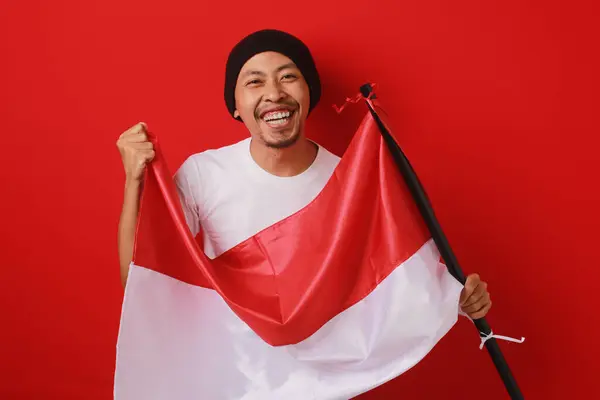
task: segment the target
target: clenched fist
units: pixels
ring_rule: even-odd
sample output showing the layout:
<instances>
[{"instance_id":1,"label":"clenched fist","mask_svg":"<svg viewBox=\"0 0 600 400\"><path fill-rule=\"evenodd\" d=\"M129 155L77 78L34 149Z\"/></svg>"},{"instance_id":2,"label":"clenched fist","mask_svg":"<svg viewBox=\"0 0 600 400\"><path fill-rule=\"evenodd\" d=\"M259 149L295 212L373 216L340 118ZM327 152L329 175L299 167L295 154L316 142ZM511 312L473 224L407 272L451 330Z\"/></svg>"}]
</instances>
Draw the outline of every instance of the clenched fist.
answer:
<instances>
[{"instance_id":1,"label":"clenched fist","mask_svg":"<svg viewBox=\"0 0 600 400\"><path fill-rule=\"evenodd\" d=\"M122 133L116 143L120 153L125 171L127 183L139 183L142 179L145 167L155 156L153 145L148 139L147 132L147 125L142 122L135 125Z\"/></svg>"}]
</instances>

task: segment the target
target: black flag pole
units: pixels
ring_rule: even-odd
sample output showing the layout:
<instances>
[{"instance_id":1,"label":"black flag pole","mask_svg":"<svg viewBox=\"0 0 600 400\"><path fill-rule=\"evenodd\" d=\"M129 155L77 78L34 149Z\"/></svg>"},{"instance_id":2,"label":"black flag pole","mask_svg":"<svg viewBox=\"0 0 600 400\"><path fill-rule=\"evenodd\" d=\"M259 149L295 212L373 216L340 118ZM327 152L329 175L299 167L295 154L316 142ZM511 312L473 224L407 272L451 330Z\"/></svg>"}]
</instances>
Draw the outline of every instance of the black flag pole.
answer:
<instances>
[{"instance_id":1,"label":"black flag pole","mask_svg":"<svg viewBox=\"0 0 600 400\"><path fill-rule=\"evenodd\" d=\"M381 120L368 99L374 98L372 84L366 84L360 87L361 94L366 100L367 105L390 151L392 156L406 183L441 255L451 275L464 286L466 280L465 276L434 213L433 209L424 189L411 165L401 149ZM512 400L522 400L523 396L495 338L491 337L485 341L485 345ZM473 320L482 338L489 337L492 333L492 329L484 318Z\"/></svg>"}]
</instances>

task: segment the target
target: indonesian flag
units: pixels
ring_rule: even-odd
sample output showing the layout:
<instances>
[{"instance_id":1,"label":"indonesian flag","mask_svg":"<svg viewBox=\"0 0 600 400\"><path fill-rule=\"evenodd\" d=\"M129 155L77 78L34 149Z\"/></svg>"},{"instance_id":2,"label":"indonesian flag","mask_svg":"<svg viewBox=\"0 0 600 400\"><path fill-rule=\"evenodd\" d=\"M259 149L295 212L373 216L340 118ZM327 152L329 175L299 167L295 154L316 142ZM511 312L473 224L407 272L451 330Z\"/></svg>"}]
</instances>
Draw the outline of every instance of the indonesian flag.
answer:
<instances>
[{"instance_id":1,"label":"indonesian flag","mask_svg":"<svg viewBox=\"0 0 600 400\"><path fill-rule=\"evenodd\" d=\"M260 399L349 399L393 379L417 364L456 323L459 312L459 298L462 287L447 271L371 115L367 114L327 184L316 198L299 211L283 219L211 260L203 253L201 241L189 231L173 181L159 150L146 175L134 255L125 291L117 349L114 395L117 400Z\"/></svg>"}]
</instances>

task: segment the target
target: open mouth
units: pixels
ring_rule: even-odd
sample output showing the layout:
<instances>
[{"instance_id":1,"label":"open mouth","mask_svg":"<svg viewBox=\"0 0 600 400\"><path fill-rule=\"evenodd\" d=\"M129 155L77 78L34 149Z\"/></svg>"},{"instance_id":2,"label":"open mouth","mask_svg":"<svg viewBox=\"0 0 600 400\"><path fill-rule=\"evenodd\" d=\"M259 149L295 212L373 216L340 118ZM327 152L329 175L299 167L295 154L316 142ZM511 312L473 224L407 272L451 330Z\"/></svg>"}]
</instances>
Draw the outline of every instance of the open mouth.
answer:
<instances>
[{"instance_id":1,"label":"open mouth","mask_svg":"<svg viewBox=\"0 0 600 400\"><path fill-rule=\"evenodd\" d=\"M275 128L279 128L287 126L290 122L293 115L295 111L293 110L281 109L283 110L279 110L271 111L266 113L262 116L262 120L269 126Z\"/></svg>"}]
</instances>

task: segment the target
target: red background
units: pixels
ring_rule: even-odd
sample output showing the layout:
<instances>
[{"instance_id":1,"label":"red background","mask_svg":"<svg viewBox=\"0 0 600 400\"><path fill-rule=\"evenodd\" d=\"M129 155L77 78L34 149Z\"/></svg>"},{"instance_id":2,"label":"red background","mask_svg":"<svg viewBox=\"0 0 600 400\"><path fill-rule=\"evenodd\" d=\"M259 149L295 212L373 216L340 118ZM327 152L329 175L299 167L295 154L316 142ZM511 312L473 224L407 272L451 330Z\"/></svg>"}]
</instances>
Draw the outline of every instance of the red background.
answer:
<instances>
[{"instance_id":1,"label":"red background","mask_svg":"<svg viewBox=\"0 0 600 400\"><path fill-rule=\"evenodd\" d=\"M433 1L339 3L318 1L273 3L234 1L210 3L184 1L123 3L112 0L100 2L2 2L0 17L0 122L2 139L0 247L2 327L0 331L0 399L111 399L115 349L121 298L116 247L116 232L124 178L115 142L121 132L142 119L161 138L171 169L175 169L190 153L242 139L247 132L227 115L222 94L225 58L232 44L250 31L266 27L282 28L300 36L310 46L322 74L324 96L309 123L309 136L341 155L365 109L355 104L338 117L330 106L353 94L367 80L379 83L379 98L391 116L402 145L420 175L434 203L439 218L466 272L479 272L488 283L495 304L488 318L497 333L526 338L525 344L500 343L527 399L571 399L597 396L598 322L598 159L595 144L598 104L598 41L592 26L596 9L576 2L528 1ZM401 377L365 395L363 399L506 399L506 394L486 351L478 351L478 335L471 324L463 320L422 363Z\"/></svg>"}]
</instances>

